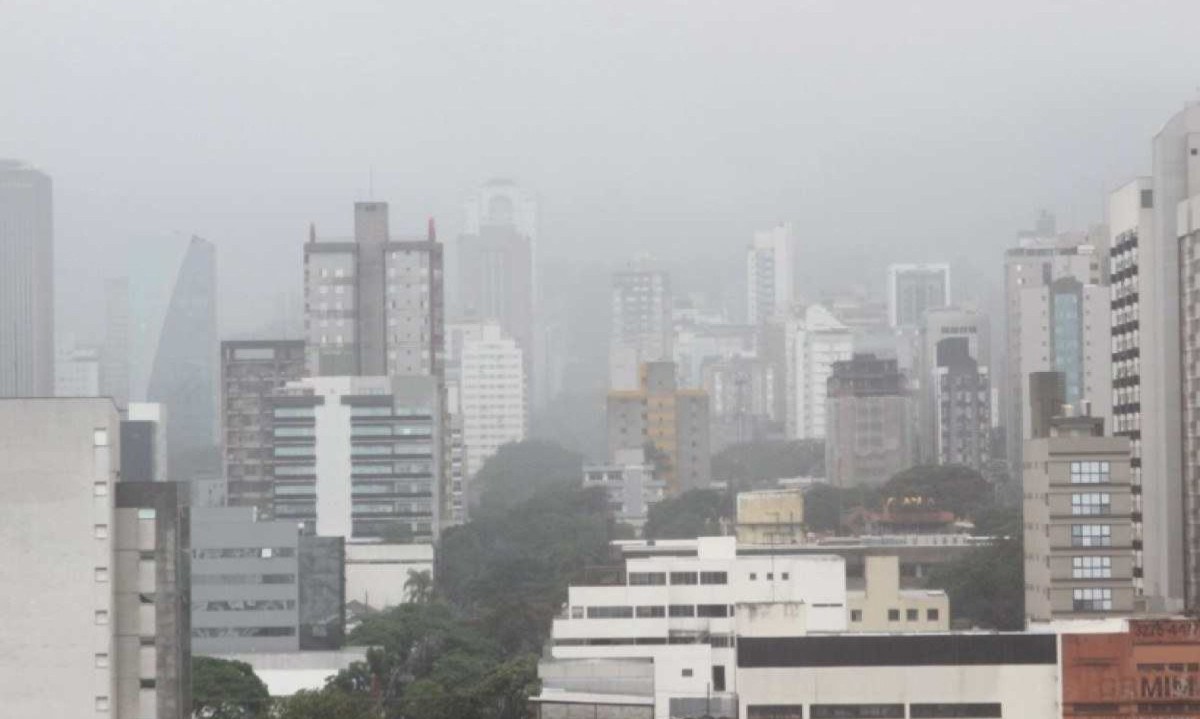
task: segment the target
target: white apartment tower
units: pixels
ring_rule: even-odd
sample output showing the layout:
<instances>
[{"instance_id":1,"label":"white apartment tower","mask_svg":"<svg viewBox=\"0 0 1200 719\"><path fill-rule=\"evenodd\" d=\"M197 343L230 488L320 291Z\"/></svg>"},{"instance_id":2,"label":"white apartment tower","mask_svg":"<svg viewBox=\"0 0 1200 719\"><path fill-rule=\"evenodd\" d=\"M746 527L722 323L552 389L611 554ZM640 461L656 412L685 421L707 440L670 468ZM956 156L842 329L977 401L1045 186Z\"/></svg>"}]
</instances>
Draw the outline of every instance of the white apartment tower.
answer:
<instances>
[{"instance_id":1,"label":"white apartment tower","mask_svg":"<svg viewBox=\"0 0 1200 719\"><path fill-rule=\"evenodd\" d=\"M796 439L820 439L826 436L826 407L827 385L835 362L851 360L853 353L853 331L837 320L824 306L812 305L805 309L802 317L789 320L785 328L787 387L787 436Z\"/></svg>"},{"instance_id":2,"label":"white apartment tower","mask_svg":"<svg viewBox=\"0 0 1200 719\"><path fill-rule=\"evenodd\" d=\"M950 268L947 263L929 264L893 264L888 267L887 284L890 325L894 328L920 328L924 314L927 310L950 305Z\"/></svg>"},{"instance_id":3,"label":"white apartment tower","mask_svg":"<svg viewBox=\"0 0 1200 719\"><path fill-rule=\"evenodd\" d=\"M478 324L476 331L464 332L458 352L459 366L459 412L462 418L463 442L467 450L466 470L468 478L473 477L488 459L505 444L524 440L528 430L528 410L523 350L514 339L503 332L496 322Z\"/></svg>"},{"instance_id":4,"label":"white apartment tower","mask_svg":"<svg viewBox=\"0 0 1200 719\"><path fill-rule=\"evenodd\" d=\"M0 159L0 397L52 396L54 392L55 354L54 349L54 293L52 184L49 176L19 161Z\"/></svg>"},{"instance_id":5,"label":"white apartment tower","mask_svg":"<svg viewBox=\"0 0 1200 719\"><path fill-rule=\"evenodd\" d=\"M771 229L757 232L747 252L746 280L747 284L747 324L756 325L789 312L794 301L795 277L794 239L791 224L782 223Z\"/></svg>"},{"instance_id":6,"label":"white apartment tower","mask_svg":"<svg viewBox=\"0 0 1200 719\"><path fill-rule=\"evenodd\" d=\"M673 352L672 296L670 278L666 272L636 266L629 269L615 272L612 277L612 323L610 339L610 390L633 390L637 388L639 368L643 363L672 360Z\"/></svg>"}]
</instances>

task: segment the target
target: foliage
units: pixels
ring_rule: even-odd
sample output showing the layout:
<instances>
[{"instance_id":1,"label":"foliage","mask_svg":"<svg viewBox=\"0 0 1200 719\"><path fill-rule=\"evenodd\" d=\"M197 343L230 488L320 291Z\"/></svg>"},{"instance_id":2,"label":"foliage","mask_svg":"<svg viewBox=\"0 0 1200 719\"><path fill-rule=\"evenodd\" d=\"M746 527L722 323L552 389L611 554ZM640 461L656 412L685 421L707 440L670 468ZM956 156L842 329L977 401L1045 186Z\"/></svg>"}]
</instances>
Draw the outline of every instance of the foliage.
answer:
<instances>
[{"instance_id":1,"label":"foliage","mask_svg":"<svg viewBox=\"0 0 1200 719\"><path fill-rule=\"evenodd\" d=\"M819 440L771 440L730 445L714 456L711 463L713 480L729 481L750 486L761 485L782 478L805 476L824 477L825 445Z\"/></svg>"},{"instance_id":2,"label":"foliage","mask_svg":"<svg viewBox=\"0 0 1200 719\"><path fill-rule=\"evenodd\" d=\"M643 534L646 539L675 539L719 535L721 531L721 519L730 517L732 513L726 496L717 491L697 489L689 491L675 497L666 498L649 508Z\"/></svg>"},{"instance_id":3,"label":"foliage","mask_svg":"<svg viewBox=\"0 0 1200 719\"><path fill-rule=\"evenodd\" d=\"M974 517L977 513L993 504L993 494L991 486L979 472L961 465L920 465L905 470L893 476L882 488L883 494L889 497L921 497L934 500L938 508L951 511L959 518Z\"/></svg>"},{"instance_id":4,"label":"foliage","mask_svg":"<svg viewBox=\"0 0 1200 719\"><path fill-rule=\"evenodd\" d=\"M1021 538L1023 531L1023 521L1022 508L1018 506L1007 506L1005 507L990 507L977 512L975 516L975 528L973 532L976 536L1015 538Z\"/></svg>"},{"instance_id":5,"label":"foliage","mask_svg":"<svg viewBox=\"0 0 1200 719\"><path fill-rule=\"evenodd\" d=\"M841 515L843 507L843 501L842 492L833 486L826 484L816 484L804 493L804 519L805 527L808 531L819 532L837 532L841 526Z\"/></svg>"},{"instance_id":6,"label":"foliage","mask_svg":"<svg viewBox=\"0 0 1200 719\"><path fill-rule=\"evenodd\" d=\"M377 719L380 715L376 708L376 703L369 694L349 692L330 686L318 690L302 690L291 696L279 700L274 715L274 719L329 719L335 717L339 719Z\"/></svg>"},{"instance_id":7,"label":"foliage","mask_svg":"<svg viewBox=\"0 0 1200 719\"><path fill-rule=\"evenodd\" d=\"M472 481L472 490L478 492L483 513L502 511L529 500L541 489L566 486L579 486L582 481L582 455L567 450L553 442L542 440L528 440L501 446L497 453L486 461Z\"/></svg>"},{"instance_id":8,"label":"foliage","mask_svg":"<svg viewBox=\"0 0 1200 719\"><path fill-rule=\"evenodd\" d=\"M434 587L431 572L427 570L409 570L407 579L405 583L405 597L408 602L419 604L427 603L432 600Z\"/></svg>"},{"instance_id":9,"label":"foliage","mask_svg":"<svg viewBox=\"0 0 1200 719\"><path fill-rule=\"evenodd\" d=\"M268 716L270 697L266 686L256 675L250 665L244 662L196 656L192 663L193 716L199 719L250 719Z\"/></svg>"},{"instance_id":10,"label":"foliage","mask_svg":"<svg viewBox=\"0 0 1200 719\"><path fill-rule=\"evenodd\" d=\"M953 621L998 630L1021 630L1024 622L1024 597L1023 552L1021 542L1015 539L1006 539L991 545L975 548L953 562L935 567L930 573L927 586L945 589L949 596Z\"/></svg>"},{"instance_id":11,"label":"foliage","mask_svg":"<svg viewBox=\"0 0 1200 719\"><path fill-rule=\"evenodd\" d=\"M504 513L487 513L462 526L449 529L442 537L436 575L438 593L454 606L483 623L509 655L539 651L552 619L566 597L567 584L581 576L584 568L606 561L614 527L608 512L607 497L603 490L560 487L540 491L534 498Z\"/></svg>"}]
</instances>

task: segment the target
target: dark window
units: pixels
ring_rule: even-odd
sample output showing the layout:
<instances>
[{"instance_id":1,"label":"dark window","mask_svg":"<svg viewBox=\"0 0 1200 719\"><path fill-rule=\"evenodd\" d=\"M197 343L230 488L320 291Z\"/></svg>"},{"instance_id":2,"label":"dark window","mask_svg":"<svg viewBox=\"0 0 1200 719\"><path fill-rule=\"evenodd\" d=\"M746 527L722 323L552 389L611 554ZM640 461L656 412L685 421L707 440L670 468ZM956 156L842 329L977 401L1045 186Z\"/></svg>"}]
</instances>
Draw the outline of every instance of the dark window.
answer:
<instances>
[{"instance_id":1,"label":"dark window","mask_svg":"<svg viewBox=\"0 0 1200 719\"><path fill-rule=\"evenodd\" d=\"M632 586L657 586L666 584L666 577L665 573L632 572L628 576L628 584Z\"/></svg>"},{"instance_id":2,"label":"dark window","mask_svg":"<svg viewBox=\"0 0 1200 719\"><path fill-rule=\"evenodd\" d=\"M725 666L715 665L712 668L712 687L713 691L721 692L725 691Z\"/></svg>"},{"instance_id":3,"label":"dark window","mask_svg":"<svg viewBox=\"0 0 1200 719\"><path fill-rule=\"evenodd\" d=\"M957 666L1010 664L1021 665L1056 664L1056 638L1052 635L1030 634L935 635L913 634L885 636L860 636L850 635L767 638L741 638L738 643L738 667L751 668L784 667L885 666Z\"/></svg>"},{"instance_id":4,"label":"dark window","mask_svg":"<svg viewBox=\"0 0 1200 719\"><path fill-rule=\"evenodd\" d=\"M804 719L803 709L803 705L751 705L747 707L747 715L748 719Z\"/></svg>"},{"instance_id":5,"label":"dark window","mask_svg":"<svg viewBox=\"0 0 1200 719\"><path fill-rule=\"evenodd\" d=\"M670 572L670 583L673 585L696 585L698 582L698 577L696 572Z\"/></svg>"},{"instance_id":6,"label":"dark window","mask_svg":"<svg viewBox=\"0 0 1200 719\"><path fill-rule=\"evenodd\" d=\"M669 605L669 617L695 617L695 607L692 605Z\"/></svg>"},{"instance_id":7,"label":"dark window","mask_svg":"<svg viewBox=\"0 0 1200 719\"><path fill-rule=\"evenodd\" d=\"M810 706L812 719L905 719L905 708L903 704L814 704Z\"/></svg>"},{"instance_id":8,"label":"dark window","mask_svg":"<svg viewBox=\"0 0 1200 719\"><path fill-rule=\"evenodd\" d=\"M684 668L681 673L683 677L693 677L693 670L690 668Z\"/></svg>"},{"instance_id":9,"label":"dark window","mask_svg":"<svg viewBox=\"0 0 1200 719\"><path fill-rule=\"evenodd\" d=\"M862 610L851 610L851 622L862 622Z\"/></svg>"},{"instance_id":10,"label":"dark window","mask_svg":"<svg viewBox=\"0 0 1200 719\"><path fill-rule=\"evenodd\" d=\"M781 579L785 581L789 580L789 573L785 572L784 572L782 573L781 574Z\"/></svg>"},{"instance_id":11,"label":"dark window","mask_svg":"<svg viewBox=\"0 0 1200 719\"><path fill-rule=\"evenodd\" d=\"M665 617L665 607L661 606L638 606L636 609L636 618L660 618Z\"/></svg>"},{"instance_id":12,"label":"dark window","mask_svg":"<svg viewBox=\"0 0 1200 719\"><path fill-rule=\"evenodd\" d=\"M727 572L700 572L700 584L705 585L723 585L728 583ZM768 574L767 578L770 579L772 576Z\"/></svg>"},{"instance_id":13,"label":"dark window","mask_svg":"<svg viewBox=\"0 0 1200 719\"><path fill-rule=\"evenodd\" d=\"M919 610L915 609L906 609L906 621L919 621Z\"/></svg>"},{"instance_id":14,"label":"dark window","mask_svg":"<svg viewBox=\"0 0 1200 719\"><path fill-rule=\"evenodd\" d=\"M748 578L752 581L757 579L757 577L756 573L750 573Z\"/></svg>"},{"instance_id":15,"label":"dark window","mask_svg":"<svg viewBox=\"0 0 1200 719\"><path fill-rule=\"evenodd\" d=\"M900 617L900 613L898 609L888 609L888 621L899 621Z\"/></svg>"},{"instance_id":16,"label":"dark window","mask_svg":"<svg viewBox=\"0 0 1200 719\"><path fill-rule=\"evenodd\" d=\"M966 703L922 704L915 703L910 705L910 718L915 719L994 719L1002 717L1001 704L997 703Z\"/></svg>"},{"instance_id":17,"label":"dark window","mask_svg":"<svg viewBox=\"0 0 1200 719\"><path fill-rule=\"evenodd\" d=\"M587 609L587 619L633 618L633 608L629 606L589 606Z\"/></svg>"},{"instance_id":18,"label":"dark window","mask_svg":"<svg viewBox=\"0 0 1200 719\"><path fill-rule=\"evenodd\" d=\"M927 609L926 616L928 621L938 621L940 617L939 609L933 608Z\"/></svg>"},{"instance_id":19,"label":"dark window","mask_svg":"<svg viewBox=\"0 0 1200 719\"><path fill-rule=\"evenodd\" d=\"M706 605L696 605L696 617L706 617L710 618L717 617L725 617L729 616L728 607L727 605L704 604Z\"/></svg>"},{"instance_id":20,"label":"dark window","mask_svg":"<svg viewBox=\"0 0 1200 719\"><path fill-rule=\"evenodd\" d=\"M141 689L156 689L156 679L152 678L142 678L139 682Z\"/></svg>"}]
</instances>

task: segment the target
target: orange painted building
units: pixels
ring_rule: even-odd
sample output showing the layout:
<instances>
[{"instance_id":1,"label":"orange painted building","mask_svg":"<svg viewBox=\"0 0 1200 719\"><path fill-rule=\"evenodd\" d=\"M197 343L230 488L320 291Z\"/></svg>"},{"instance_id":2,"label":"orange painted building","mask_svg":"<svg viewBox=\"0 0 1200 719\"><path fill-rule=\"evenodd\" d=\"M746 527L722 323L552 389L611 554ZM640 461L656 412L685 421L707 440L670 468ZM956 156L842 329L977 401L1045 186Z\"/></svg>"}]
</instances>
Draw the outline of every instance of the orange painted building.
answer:
<instances>
[{"instance_id":1,"label":"orange painted building","mask_svg":"<svg viewBox=\"0 0 1200 719\"><path fill-rule=\"evenodd\" d=\"M1086 634L1062 634L1063 718L1104 719L1110 717L1156 719L1200 719L1200 620L1165 619L1161 620L1130 620L1128 633Z\"/></svg>"}]
</instances>

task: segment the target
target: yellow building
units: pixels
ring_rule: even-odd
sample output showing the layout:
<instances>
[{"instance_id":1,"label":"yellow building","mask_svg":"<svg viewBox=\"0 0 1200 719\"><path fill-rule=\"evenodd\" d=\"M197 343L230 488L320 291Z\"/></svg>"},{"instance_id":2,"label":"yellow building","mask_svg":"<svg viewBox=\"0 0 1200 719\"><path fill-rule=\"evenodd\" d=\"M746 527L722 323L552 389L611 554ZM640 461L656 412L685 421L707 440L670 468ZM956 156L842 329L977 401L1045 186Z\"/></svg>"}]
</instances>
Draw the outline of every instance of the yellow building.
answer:
<instances>
[{"instance_id":1,"label":"yellow building","mask_svg":"<svg viewBox=\"0 0 1200 719\"><path fill-rule=\"evenodd\" d=\"M878 632L903 633L948 631L950 626L950 610L948 595L942 590L901 589L898 556L867 556L865 567L865 589L847 591L847 605L849 613L848 632Z\"/></svg>"}]
</instances>

